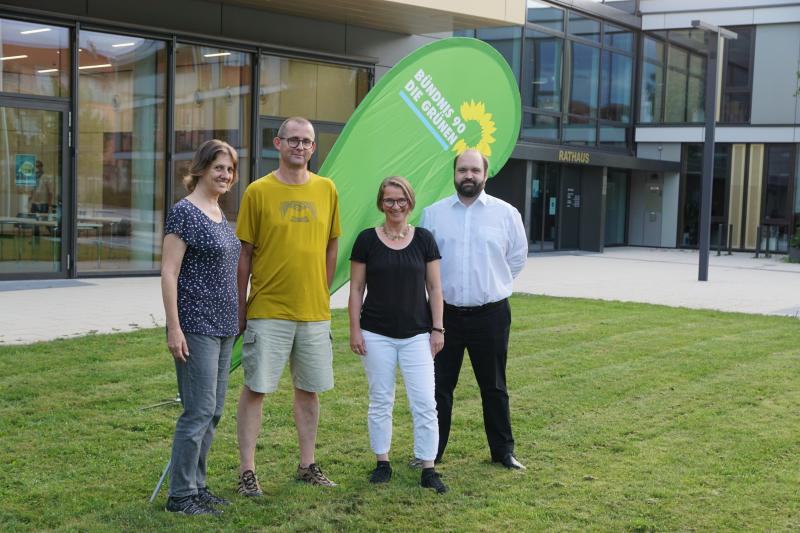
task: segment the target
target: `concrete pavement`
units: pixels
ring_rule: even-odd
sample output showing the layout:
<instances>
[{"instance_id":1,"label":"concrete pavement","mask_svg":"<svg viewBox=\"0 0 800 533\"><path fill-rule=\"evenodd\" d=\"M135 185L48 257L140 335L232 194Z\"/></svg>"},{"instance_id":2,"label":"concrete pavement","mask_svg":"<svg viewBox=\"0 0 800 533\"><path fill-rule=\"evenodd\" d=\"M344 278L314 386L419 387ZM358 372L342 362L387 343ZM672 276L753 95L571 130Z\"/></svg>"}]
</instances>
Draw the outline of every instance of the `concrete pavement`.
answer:
<instances>
[{"instance_id":1,"label":"concrete pavement","mask_svg":"<svg viewBox=\"0 0 800 533\"><path fill-rule=\"evenodd\" d=\"M754 259L751 253L736 253L730 256L710 256L709 282L697 282L698 253L690 250L635 248L608 248L603 254L581 252L534 254L514 285L517 292L558 296L627 301L719 310L800 317L800 264L785 263L784 256ZM159 277L139 277L41 281L0 281L0 345L19 344L98 333L109 333L164 325L164 312L161 302ZM332 297L332 308L346 308L348 290L346 285Z\"/></svg>"}]
</instances>

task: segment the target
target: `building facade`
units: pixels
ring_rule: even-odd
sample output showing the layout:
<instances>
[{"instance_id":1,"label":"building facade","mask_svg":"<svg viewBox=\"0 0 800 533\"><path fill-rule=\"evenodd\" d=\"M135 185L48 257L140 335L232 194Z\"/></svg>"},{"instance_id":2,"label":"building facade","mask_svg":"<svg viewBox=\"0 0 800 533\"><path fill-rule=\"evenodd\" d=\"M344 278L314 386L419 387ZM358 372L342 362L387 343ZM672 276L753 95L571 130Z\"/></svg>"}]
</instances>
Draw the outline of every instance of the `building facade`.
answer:
<instances>
[{"instance_id":1,"label":"building facade","mask_svg":"<svg viewBox=\"0 0 800 533\"><path fill-rule=\"evenodd\" d=\"M523 215L532 250L598 250L615 245L697 247L708 36L690 26L696 18L734 30L740 37L722 47L712 217L712 244L729 240L733 248L785 250L800 213L799 162L800 106L796 92L800 59L800 3L779 1L587 0L467 2L453 0L273 1L241 0L142 0L133 4L116 0L0 0L0 279L157 274L166 209L184 194L180 181L195 147L208 138L223 138L240 153L240 183L222 202L229 221L234 222L245 185L276 167L276 154L270 142L284 117L300 114L311 119L317 130L318 148L310 167L319 168L350 115L375 81L407 53L436 39L454 35L477 37L494 46L506 59L520 83L523 119L518 143L506 167L490 181L489 191L513 203Z\"/></svg>"}]
</instances>

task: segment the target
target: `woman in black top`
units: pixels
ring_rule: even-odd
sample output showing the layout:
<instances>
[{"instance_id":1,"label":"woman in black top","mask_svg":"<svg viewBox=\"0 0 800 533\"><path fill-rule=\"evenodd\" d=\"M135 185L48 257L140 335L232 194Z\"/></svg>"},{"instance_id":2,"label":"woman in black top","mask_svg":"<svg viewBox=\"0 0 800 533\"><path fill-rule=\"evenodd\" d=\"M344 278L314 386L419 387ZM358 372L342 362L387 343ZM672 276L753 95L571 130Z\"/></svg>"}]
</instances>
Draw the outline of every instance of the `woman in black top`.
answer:
<instances>
[{"instance_id":1,"label":"woman in black top","mask_svg":"<svg viewBox=\"0 0 800 533\"><path fill-rule=\"evenodd\" d=\"M388 455L391 443L396 367L400 366L404 379L414 425L415 456L423 461L421 485L442 493L448 490L433 468L438 446L438 426L436 409L433 359L444 345L442 321L443 302L440 279L440 255L432 234L423 228L414 228L408 224L408 218L414 207L415 197L412 187L405 178L396 176L384 179L379 188L376 207L384 213L385 221L381 226L366 229L359 234L352 249L349 307L351 350L362 357L369 385L369 399L368 424L371 446L377 458L377 465L370 478L371 483L389 482L392 472Z\"/></svg>"},{"instance_id":2,"label":"woman in black top","mask_svg":"<svg viewBox=\"0 0 800 533\"><path fill-rule=\"evenodd\" d=\"M167 218L163 247L161 277L162 294L166 315L168 347L174 359L183 411L176 425L171 461L172 466L167 511L192 515L221 513L212 506L230 503L212 493L206 487L206 457L223 410L233 343L238 330L238 297L236 271L241 246L218 204L219 197L229 191L237 177L237 154L229 144L219 140L209 140L202 144L194 155L185 184L189 194L173 206Z\"/></svg>"}]
</instances>

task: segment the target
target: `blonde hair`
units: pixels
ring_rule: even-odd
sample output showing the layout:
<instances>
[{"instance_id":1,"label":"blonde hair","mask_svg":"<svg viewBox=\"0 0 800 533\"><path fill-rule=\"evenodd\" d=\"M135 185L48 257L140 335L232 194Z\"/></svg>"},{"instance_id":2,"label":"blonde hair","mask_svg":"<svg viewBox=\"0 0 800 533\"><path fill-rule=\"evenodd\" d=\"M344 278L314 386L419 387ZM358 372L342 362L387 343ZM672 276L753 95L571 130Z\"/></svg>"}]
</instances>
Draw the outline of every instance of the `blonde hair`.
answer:
<instances>
[{"instance_id":1,"label":"blonde hair","mask_svg":"<svg viewBox=\"0 0 800 533\"><path fill-rule=\"evenodd\" d=\"M227 143L221 140L215 139L211 139L201 144L194 154L189 169L189 174L183 178L183 183L188 192L193 192L200 178L208 169L221 152L230 156L234 166L233 179L229 186L229 188L238 181L238 157L235 149Z\"/></svg>"},{"instance_id":2,"label":"blonde hair","mask_svg":"<svg viewBox=\"0 0 800 533\"><path fill-rule=\"evenodd\" d=\"M409 208L409 212L413 210L415 205L415 193L413 188L407 179L401 176L391 176L384 179L379 186L377 197L377 206L379 211L383 212L383 205L384 191L387 186L393 186L402 190L404 195L408 201Z\"/></svg>"}]
</instances>

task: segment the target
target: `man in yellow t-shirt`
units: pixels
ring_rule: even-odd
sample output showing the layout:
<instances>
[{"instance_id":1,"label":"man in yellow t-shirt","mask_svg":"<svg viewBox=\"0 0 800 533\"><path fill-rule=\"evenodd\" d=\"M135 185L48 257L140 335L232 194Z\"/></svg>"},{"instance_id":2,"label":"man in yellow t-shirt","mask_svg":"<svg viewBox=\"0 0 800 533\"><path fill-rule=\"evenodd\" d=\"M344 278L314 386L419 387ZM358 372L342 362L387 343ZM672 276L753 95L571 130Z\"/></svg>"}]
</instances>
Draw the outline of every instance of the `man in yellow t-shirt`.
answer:
<instances>
[{"instance_id":1,"label":"man in yellow t-shirt","mask_svg":"<svg viewBox=\"0 0 800 533\"><path fill-rule=\"evenodd\" d=\"M272 142L280 154L279 168L249 185L244 194L237 222L237 235L243 244L238 268L239 320L243 333L242 363L245 379L237 410L240 465L239 493L246 496L261 496L262 492L255 474L255 448L260 429L264 394L276 391L281 373L289 360L294 387L294 416L299 438L300 460L296 477L314 485L335 486L321 471L314 458L319 412L318 394L333 387L329 289L335 268L340 230L337 192L332 180L308 172L307 164L316 147L313 125L302 117L291 117L282 124ZM250 292L245 302L249 280Z\"/></svg>"}]
</instances>

